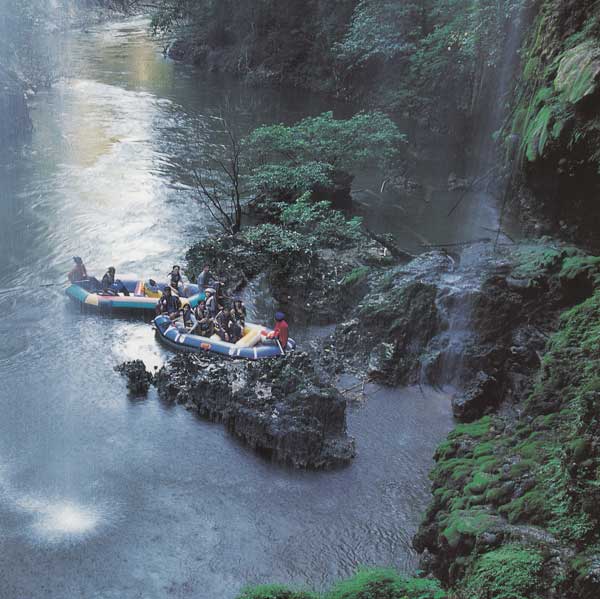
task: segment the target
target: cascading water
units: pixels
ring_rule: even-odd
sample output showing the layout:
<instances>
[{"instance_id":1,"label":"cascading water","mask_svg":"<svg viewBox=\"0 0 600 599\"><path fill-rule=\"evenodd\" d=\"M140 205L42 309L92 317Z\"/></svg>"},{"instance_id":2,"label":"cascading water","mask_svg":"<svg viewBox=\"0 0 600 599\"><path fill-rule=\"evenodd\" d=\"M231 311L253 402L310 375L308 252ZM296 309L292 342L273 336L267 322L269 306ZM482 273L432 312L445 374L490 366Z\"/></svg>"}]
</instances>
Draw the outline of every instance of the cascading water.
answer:
<instances>
[{"instance_id":1,"label":"cascading water","mask_svg":"<svg viewBox=\"0 0 600 599\"><path fill-rule=\"evenodd\" d=\"M448 325L447 329L435 342L441 354L434 377L435 382L461 388L465 381L464 349L473 337L472 319L473 303L481 273L494 257L489 242L469 242L486 237L497 239L501 232L503 211L501 204L507 190L507 180L495 175L499 161L496 134L502 127L507 115L520 59L519 53L525 28L526 2L503 2L498 10L507 10L505 36L499 52L500 58L494 79L479 100L479 117L475 119L473 148L466 172L472 186L470 192L463 195L463 201L469 202L468 216L461 225L461 231L455 237L464 239L466 243L455 263L453 271L444 275L438 300L438 309L445 315ZM431 379L431 368L426 376Z\"/></svg>"}]
</instances>

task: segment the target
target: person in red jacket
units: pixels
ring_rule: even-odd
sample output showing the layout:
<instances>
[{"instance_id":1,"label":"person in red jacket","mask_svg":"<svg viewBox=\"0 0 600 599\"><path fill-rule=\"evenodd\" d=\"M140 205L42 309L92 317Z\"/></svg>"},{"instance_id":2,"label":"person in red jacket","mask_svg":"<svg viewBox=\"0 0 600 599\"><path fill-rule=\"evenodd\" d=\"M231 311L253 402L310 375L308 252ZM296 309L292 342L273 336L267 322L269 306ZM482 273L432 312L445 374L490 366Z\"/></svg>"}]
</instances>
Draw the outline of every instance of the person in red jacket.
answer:
<instances>
[{"instance_id":1,"label":"person in red jacket","mask_svg":"<svg viewBox=\"0 0 600 599\"><path fill-rule=\"evenodd\" d=\"M288 324L285 320L285 315L281 312L276 312L275 317L276 324L273 331L267 335L267 338L272 339L278 339L281 346L282 351L285 351L289 336L289 330Z\"/></svg>"}]
</instances>

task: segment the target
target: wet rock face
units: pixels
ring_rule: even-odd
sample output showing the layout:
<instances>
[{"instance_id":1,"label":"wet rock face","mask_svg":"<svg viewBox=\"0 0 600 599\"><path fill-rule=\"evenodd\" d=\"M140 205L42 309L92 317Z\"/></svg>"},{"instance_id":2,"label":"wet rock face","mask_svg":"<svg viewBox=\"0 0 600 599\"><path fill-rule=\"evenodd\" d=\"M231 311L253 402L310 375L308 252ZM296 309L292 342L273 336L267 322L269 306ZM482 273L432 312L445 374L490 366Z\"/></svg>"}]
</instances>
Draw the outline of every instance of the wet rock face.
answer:
<instances>
[{"instance_id":1,"label":"wet rock face","mask_svg":"<svg viewBox=\"0 0 600 599\"><path fill-rule=\"evenodd\" d=\"M127 378L127 388L131 395L143 395L147 394L149 388L152 380L152 375L148 373L142 360L136 359L138 360L128 361L123 363L115 367L115 370Z\"/></svg>"},{"instance_id":2,"label":"wet rock face","mask_svg":"<svg viewBox=\"0 0 600 599\"><path fill-rule=\"evenodd\" d=\"M363 372L372 380L389 385L412 384L420 378L421 365L430 343L443 324L437 306L438 284L440 276L450 268L452 263L448 256L440 251L418 257L408 264L390 269L373 282L371 290L349 314L353 317L338 326L331 342L331 350L339 356L340 368L350 367Z\"/></svg>"},{"instance_id":3,"label":"wet rock face","mask_svg":"<svg viewBox=\"0 0 600 599\"><path fill-rule=\"evenodd\" d=\"M465 391L456 394L452 399L452 407L454 416L461 421L468 422L472 421L480 417L485 413L496 407L501 398L499 391L498 380L482 371L480 371L471 384Z\"/></svg>"},{"instance_id":4,"label":"wet rock face","mask_svg":"<svg viewBox=\"0 0 600 599\"><path fill-rule=\"evenodd\" d=\"M252 362L231 362L195 355L177 355L157 373L156 382L160 396L166 400L182 404L210 420L223 423L231 433L258 452L275 461L298 468L327 469L348 463L355 455L354 441L346 432L346 402L335 388L320 380L306 354L293 353L281 359Z\"/></svg>"}]
</instances>

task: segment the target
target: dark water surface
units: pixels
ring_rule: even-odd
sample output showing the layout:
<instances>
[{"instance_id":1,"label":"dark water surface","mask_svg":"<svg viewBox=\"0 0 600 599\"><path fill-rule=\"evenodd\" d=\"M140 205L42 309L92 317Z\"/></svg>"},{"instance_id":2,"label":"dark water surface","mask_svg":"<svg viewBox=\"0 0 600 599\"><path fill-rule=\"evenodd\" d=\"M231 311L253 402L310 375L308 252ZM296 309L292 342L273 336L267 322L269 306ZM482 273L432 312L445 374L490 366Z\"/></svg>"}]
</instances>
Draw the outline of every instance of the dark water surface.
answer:
<instances>
[{"instance_id":1,"label":"dark water surface","mask_svg":"<svg viewBox=\"0 0 600 599\"><path fill-rule=\"evenodd\" d=\"M71 35L62 58L71 77L35 99L33 110L35 129L30 150L0 173L0 379L0 595L1 599L140 598L190 597L230 599L247 582L282 581L321 588L363 564L393 565L407 572L416 564L409 542L428 499L428 473L434 448L451 425L447 398L428 390L380 391L350 410L349 425L360 452L352 467L332 473L298 473L267 463L227 435L221 426L201 421L181 408L164 405L152 391L147 400L130 399L112 367L122 359L142 356L151 366L165 359L147 323L83 315L67 303L61 286L39 287L63 280L73 254L83 255L91 272L101 273L111 263L120 271L165 274L207 226L179 166L198 125L210 136L212 115L226 96L245 109L241 117L250 125L265 121L290 120L322 111L322 100L296 91L286 93L246 89L215 77L200 77L187 67L164 61L145 34L145 21L137 19Z\"/></svg>"}]
</instances>

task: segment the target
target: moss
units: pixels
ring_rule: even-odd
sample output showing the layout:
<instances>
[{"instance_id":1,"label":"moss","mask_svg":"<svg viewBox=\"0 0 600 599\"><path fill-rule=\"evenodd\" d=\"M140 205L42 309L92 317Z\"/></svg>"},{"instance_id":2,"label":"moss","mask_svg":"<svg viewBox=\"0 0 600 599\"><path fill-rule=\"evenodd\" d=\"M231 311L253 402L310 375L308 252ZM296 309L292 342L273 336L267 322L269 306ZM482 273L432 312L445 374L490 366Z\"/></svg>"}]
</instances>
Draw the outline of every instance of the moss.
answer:
<instances>
[{"instance_id":1,"label":"moss","mask_svg":"<svg viewBox=\"0 0 600 599\"><path fill-rule=\"evenodd\" d=\"M438 582L433 580L416 578L407 578L400 576L392 570L385 569L361 570L352 578L337 584L330 592L325 594L324 599L445 599L447 595Z\"/></svg>"},{"instance_id":2,"label":"moss","mask_svg":"<svg viewBox=\"0 0 600 599\"><path fill-rule=\"evenodd\" d=\"M343 278L341 282L341 286L352 286L356 285L365 281L370 271L369 267L362 266L354 269Z\"/></svg>"},{"instance_id":3,"label":"moss","mask_svg":"<svg viewBox=\"0 0 600 599\"><path fill-rule=\"evenodd\" d=\"M474 476L471 482L465 486L464 491L467 495L478 495L482 493L486 490L492 479L492 476L488 474L480 472L477 472Z\"/></svg>"},{"instance_id":4,"label":"moss","mask_svg":"<svg viewBox=\"0 0 600 599\"><path fill-rule=\"evenodd\" d=\"M474 439L478 439L488 434L492 421L491 416L487 416L471 423L461 424L457 425L454 430L450 433L449 438L454 440L458 437L465 436L470 437Z\"/></svg>"},{"instance_id":5,"label":"moss","mask_svg":"<svg viewBox=\"0 0 600 599\"><path fill-rule=\"evenodd\" d=\"M509 500L512 494L512 486L506 485L502 485L500 486L494 486L488 489L485 494L485 502L494 505L499 505Z\"/></svg>"},{"instance_id":6,"label":"moss","mask_svg":"<svg viewBox=\"0 0 600 599\"><path fill-rule=\"evenodd\" d=\"M517 479L530 472L536 468L537 464L535 460L530 460L522 459L517 462L511 465L510 470L510 475L512 479Z\"/></svg>"},{"instance_id":7,"label":"moss","mask_svg":"<svg viewBox=\"0 0 600 599\"><path fill-rule=\"evenodd\" d=\"M524 522L526 521L535 524L546 522L547 516L547 511L545 508L546 498L541 490L535 489L526 493L520 497L499 508L499 513L507 518L510 523Z\"/></svg>"},{"instance_id":8,"label":"moss","mask_svg":"<svg viewBox=\"0 0 600 599\"><path fill-rule=\"evenodd\" d=\"M564 280L571 281L575 280L581 277L585 277L592 282L594 286L600 286L600 256L579 255L566 258L563 263L559 277Z\"/></svg>"},{"instance_id":9,"label":"moss","mask_svg":"<svg viewBox=\"0 0 600 599\"><path fill-rule=\"evenodd\" d=\"M518 278L534 278L540 275L549 273L560 267L562 260L562 252L559 248L547 245L539 244L519 249L515 254L515 264L512 275Z\"/></svg>"},{"instance_id":10,"label":"moss","mask_svg":"<svg viewBox=\"0 0 600 599\"><path fill-rule=\"evenodd\" d=\"M457 510L449 514L445 529L441 533L451 548L457 548L463 536L476 536L485 530L494 523L494 518L488 511L480 508L474 508L467 510Z\"/></svg>"},{"instance_id":11,"label":"moss","mask_svg":"<svg viewBox=\"0 0 600 599\"><path fill-rule=\"evenodd\" d=\"M281 585L262 585L258 586L245 588L238 597L238 599L317 599L317 596L313 594L301 591L293 591Z\"/></svg>"},{"instance_id":12,"label":"moss","mask_svg":"<svg viewBox=\"0 0 600 599\"><path fill-rule=\"evenodd\" d=\"M547 589L547 584L542 578L543 556L537 551L517 545L506 545L499 549L488 552L477 559L469 569L462 585L463 596L473 599L536 599L541 596L540 592Z\"/></svg>"},{"instance_id":13,"label":"moss","mask_svg":"<svg viewBox=\"0 0 600 599\"><path fill-rule=\"evenodd\" d=\"M244 589L237 599L318 599L382 599L447 599L447 594L436 580L420 578L403 577L391 569L366 569L360 571L350 579L339 582L327 593L318 595L304 591L295 591L281 585L263 585Z\"/></svg>"}]
</instances>

